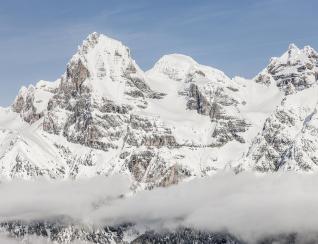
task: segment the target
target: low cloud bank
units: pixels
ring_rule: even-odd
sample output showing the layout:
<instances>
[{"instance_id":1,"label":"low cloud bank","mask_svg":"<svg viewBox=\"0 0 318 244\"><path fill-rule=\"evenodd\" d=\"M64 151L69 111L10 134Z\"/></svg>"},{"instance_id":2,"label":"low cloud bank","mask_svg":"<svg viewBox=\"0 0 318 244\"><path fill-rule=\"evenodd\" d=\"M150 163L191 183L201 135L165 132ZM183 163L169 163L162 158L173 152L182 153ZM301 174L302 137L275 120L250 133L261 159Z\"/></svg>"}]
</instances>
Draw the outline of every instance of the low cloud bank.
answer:
<instances>
[{"instance_id":1,"label":"low cloud bank","mask_svg":"<svg viewBox=\"0 0 318 244\"><path fill-rule=\"evenodd\" d=\"M257 175L250 173L243 173L238 175L228 174L219 174L211 177L193 180L189 182L167 188L161 188L150 191L140 192L132 196L117 197L129 192L129 181L122 177L100 178L72 182L68 181L56 183L40 182L13 182L0 184L0 220L4 221L10 219L37 219L65 215L82 221L86 223L113 225L128 222L135 223L139 226L147 226L151 228L174 228L180 226L192 227L210 231L228 231L242 238L257 238L261 236L295 232L307 235L318 232L318 174L298 174L293 173Z\"/></svg>"},{"instance_id":2,"label":"low cloud bank","mask_svg":"<svg viewBox=\"0 0 318 244\"><path fill-rule=\"evenodd\" d=\"M273 235L283 233L318 233L318 174L296 174L288 173L280 174L258 175L247 173L237 175L229 174L219 174L213 177L196 180L165 189L157 189L150 192L141 192L131 198L112 202L110 206L101 208L92 213L92 217L96 220L108 223L131 222L162 227L177 227L178 225L189 226L204 230L217 231L227 231L244 238L258 238L264 235Z\"/></svg>"},{"instance_id":3,"label":"low cloud bank","mask_svg":"<svg viewBox=\"0 0 318 244\"><path fill-rule=\"evenodd\" d=\"M129 191L130 182L125 178L121 176L116 176L108 178L102 177L97 177L89 179L74 181L69 180L56 182L51 182L43 180L35 181L22 181L2 182L0 185L0 221L17 220L33 220L58 217L59 216L64 216L79 220L83 220L90 213L100 205L119 197Z\"/></svg>"}]
</instances>

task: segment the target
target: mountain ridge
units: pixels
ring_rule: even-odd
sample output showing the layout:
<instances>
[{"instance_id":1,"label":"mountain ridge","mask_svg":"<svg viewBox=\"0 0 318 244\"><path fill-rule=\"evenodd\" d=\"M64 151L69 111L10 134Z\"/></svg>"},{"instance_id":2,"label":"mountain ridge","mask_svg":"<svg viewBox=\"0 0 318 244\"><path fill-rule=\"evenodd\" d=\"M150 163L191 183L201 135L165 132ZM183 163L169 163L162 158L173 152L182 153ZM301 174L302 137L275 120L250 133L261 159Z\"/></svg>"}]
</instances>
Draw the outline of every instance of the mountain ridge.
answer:
<instances>
[{"instance_id":1,"label":"mountain ridge","mask_svg":"<svg viewBox=\"0 0 318 244\"><path fill-rule=\"evenodd\" d=\"M97 33L91 33L70 60L63 75L54 82L41 81L26 88L22 88L11 107L0 111L4 119L0 122L2 149L0 153L0 176L6 179L20 178L29 179L41 176L56 179L91 177L97 175L125 174L132 178L137 187L150 189L157 186L166 186L177 183L183 180L212 174L220 170L229 169L239 172L243 170L276 171L283 168L279 165L293 165L285 169L306 171L315 170L318 156L318 150L314 146L310 150L310 155L296 161L286 147L293 139L293 133L286 132L294 129L306 120L300 141L295 148L303 155L308 153L308 143L316 141L311 134L316 132L316 120L315 106L309 107L301 103L292 105L291 100L301 99L303 93L315 94L318 75L318 56L316 51L308 46L300 49L293 45L279 58L272 58L268 66L251 80L238 77L230 78L221 71L198 63L189 56L178 54L163 55L151 69L145 72L139 67L131 56L129 48L118 41Z\"/></svg>"}]
</instances>

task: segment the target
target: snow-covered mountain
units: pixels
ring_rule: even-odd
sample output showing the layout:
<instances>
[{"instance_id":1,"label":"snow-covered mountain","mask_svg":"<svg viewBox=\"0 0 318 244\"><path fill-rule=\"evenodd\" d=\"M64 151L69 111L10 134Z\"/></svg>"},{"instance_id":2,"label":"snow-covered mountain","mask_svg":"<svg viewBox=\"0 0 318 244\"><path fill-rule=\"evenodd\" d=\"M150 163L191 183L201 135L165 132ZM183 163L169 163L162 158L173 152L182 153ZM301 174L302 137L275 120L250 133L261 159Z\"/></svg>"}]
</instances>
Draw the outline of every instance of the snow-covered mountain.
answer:
<instances>
[{"instance_id":1,"label":"snow-covered mountain","mask_svg":"<svg viewBox=\"0 0 318 244\"><path fill-rule=\"evenodd\" d=\"M299 49L295 44L290 44L287 51L280 57L271 59L270 63L261 73L256 76L255 81L259 83L267 84L276 83L279 88L286 94L291 94L305 89L310 87L316 83L318 78L318 71L317 67L318 57L318 53L314 49L309 46L305 46L303 49Z\"/></svg>"},{"instance_id":2,"label":"snow-covered mountain","mask_svg":"<svg viewBox=\"0 0 318 244\"><path fill-rule=\"evenodd\" d=\"M22 88L11 107L0 109L0 176L7 179L18 178L30 179L40 176L56 179L91 177L97 175L125 174L132 178L136 185L145 188L175 184L182 180L208 175L220 170L233 169L238 172L244 170L274 171L279 170L315 170L318 162L318 146L316 136L318 129L316 110L317 105L318 53L310 47L299 49L294 45L290 45L288 51L278 58L273 58L264 70L252 80L236 77L232 79L219 70L199 64L190 57L179 54L164 55L148 72L143 72L133 59L128 48L118 41L97 33L92 33L83 43L67 65L65 73L55 82L41 81L34 85Z\"/></svg>"},{"instance_id":3,"label":"snow-covered mountain","mask_svg":"<svg viewBox=\"0 0 318 244\"><path fill-rule=\"evenodd\" d=\"M277 171L285 170L308 171L313 171L317 170L318 162L318 146L316 137L318 130L317 116L318 94L318 89L317 85L318 77L318 53L312 48L306 45L302 50L290 43L288 51L278 58L272 58L270 63L254 80L258 83L262 83L266 85L275 84L286 94L280 103L265 121L262 129L254 139L245 157L240 160L239 170L246 169L251 169L259 171Z\"/></svg>"}]
</instances>

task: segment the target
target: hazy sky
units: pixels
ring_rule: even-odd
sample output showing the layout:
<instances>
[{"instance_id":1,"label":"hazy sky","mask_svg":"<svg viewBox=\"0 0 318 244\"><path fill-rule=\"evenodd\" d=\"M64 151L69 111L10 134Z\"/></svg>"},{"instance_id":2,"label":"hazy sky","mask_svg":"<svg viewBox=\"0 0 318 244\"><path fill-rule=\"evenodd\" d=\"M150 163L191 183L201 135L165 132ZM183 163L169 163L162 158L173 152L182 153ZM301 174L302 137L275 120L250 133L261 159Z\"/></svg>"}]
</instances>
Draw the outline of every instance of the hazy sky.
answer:
<instances>
[{"instance_id":1,"label":"hazy sky","mask_svg":"<svg viewBox=\"0 0 318 244\"><path fill-rule=\"evenodd\" d=\"M0 0L0 86L0 105L5 106L11 103L21 86L33 83L40 79L55 80L64 72L66 63L86 36L93 31L100 32L120 40L130 47L133 55L138 64L145 70L150 68L158 58L164 54L177 52L190 55L200 63L210 65L220 69L230 76L238 75L246 77L252 77L265 67L270 57L279 55L287 49L289 43L293 42L300 46L308 44L318 49L318 12L318 0L182 0L89 0L30 0L26 1L18 0Z\"/></svg>"}]
</instances>

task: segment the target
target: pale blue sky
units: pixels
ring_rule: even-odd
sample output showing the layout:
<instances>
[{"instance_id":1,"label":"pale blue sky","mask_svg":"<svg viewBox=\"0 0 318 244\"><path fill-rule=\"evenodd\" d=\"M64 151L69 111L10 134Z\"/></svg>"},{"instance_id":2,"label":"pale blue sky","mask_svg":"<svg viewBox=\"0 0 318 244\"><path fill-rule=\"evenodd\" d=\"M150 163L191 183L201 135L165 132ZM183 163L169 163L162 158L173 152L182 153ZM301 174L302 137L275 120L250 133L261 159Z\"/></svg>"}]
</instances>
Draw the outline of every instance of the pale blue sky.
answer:
<instances>
[{"instance_id":1,"label":"pale blue sky","mask_svg":"<svg viewBox=\"0 0 318 244\"><path fill-rule=\"evenodd\" d=\"M0 0L0 6L0 106L5 106L10 104L21 86L33 83L40 79L55 80L64 72L66 64L86 36L93 31L100 32L120 40L130 47L133 55L138 64L145 70L149 68L164 54L177 52L190 55L200 63L209 65L221 69L229 76L240 75L248 78L252 77L265 67L270 57L279 55L287 49L289 43L293 42L300 47L308 44L318 49L318 12L318 0L159 0L57 0Z\"/></svg>"}]
</instances>

